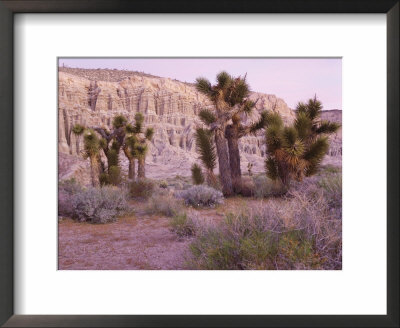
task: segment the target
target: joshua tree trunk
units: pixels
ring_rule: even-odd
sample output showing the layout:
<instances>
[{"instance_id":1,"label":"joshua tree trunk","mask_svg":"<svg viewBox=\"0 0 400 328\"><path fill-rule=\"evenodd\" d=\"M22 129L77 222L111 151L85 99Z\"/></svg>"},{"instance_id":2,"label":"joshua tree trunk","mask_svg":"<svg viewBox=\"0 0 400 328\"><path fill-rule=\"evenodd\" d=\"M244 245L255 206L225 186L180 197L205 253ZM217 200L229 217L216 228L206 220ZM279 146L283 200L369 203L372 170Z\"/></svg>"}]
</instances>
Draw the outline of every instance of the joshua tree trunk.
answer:
<instances>
[{"instance_id":1,"label":"joshua tree trunk","mask_svg":"<svg viewBox=\"0 0 400 328\"><path fill-rule=\"evenodd\" d=\"M129 149L126 145L125 147L124 145L123 150L125 154L128 159L129 163L128 172L128 179L133 180L135 179L135 158L130 154Z\"/></svg>"},{"instance_id":2,"label":"joshua tree trunk","mask_svg":"<svg viewBox=\"0 0 400 328\"><path fill-rule=\"evenodd\" d=\"M94 187L98 187L100 186L99 177L100 171L100 167L97 154L90 157L91 171L91 176L92 186Z\"/></svg>"},{"instance_id":3,"label":"joshua tree trunk","mask_svg":"<svg viewBox=\"0 0 400 328\"><path fill-rule=\"evenodd\" d=\"M138 158L138 179L141 179L145 178L145 157L142 157L142 156Z\"/></svg>"},{"instance_id":4,"label":"joshua tree trunk","mask_svg":"<svg viewBox=\"0 0 400 328\"><path fill-rule=\"evenodd\" d=\"M217 153L218 157L220 177L221 182L222 186L222 191L225 196L229 196L233 194L232 180L231 176L229 160L228 149L225 137L224 136L224 131L220 128L215 129L215 140Z\"/></svg>"},{"instance_id":5,"label":"joshua tree trunk","mask_svg":"<svg viewBox=\"0 0 400 328\"><path fill-rule=\"evenodd\" d=\"M225 134L228 142L229 156L230 165L232 181L234 189L241 186L241 174L240 161L239 144L239 140L238 127L234 124L227 126Z\"/></svg>"},{"instance_id":6,"label":"joshua tree trunk","mask_svg":"<svg viewBox=\"0 0 400 328\"><path fill-rule=\"evenodd\" d=\"M134 180L135 176L135 159L133 158L129 158L129 164L128 177L130 180Z\"/></svg>"},{"instance_id":7,"label":"joshua tree trunk","mask_svg":"<svg viewBox=\"0 0 400 328\"><path fill-rule=\"evenodd\" d=\"M80 137L78 136L76 136L76 150L78 156L80 153Z\"/></svg>"}]
</instances>

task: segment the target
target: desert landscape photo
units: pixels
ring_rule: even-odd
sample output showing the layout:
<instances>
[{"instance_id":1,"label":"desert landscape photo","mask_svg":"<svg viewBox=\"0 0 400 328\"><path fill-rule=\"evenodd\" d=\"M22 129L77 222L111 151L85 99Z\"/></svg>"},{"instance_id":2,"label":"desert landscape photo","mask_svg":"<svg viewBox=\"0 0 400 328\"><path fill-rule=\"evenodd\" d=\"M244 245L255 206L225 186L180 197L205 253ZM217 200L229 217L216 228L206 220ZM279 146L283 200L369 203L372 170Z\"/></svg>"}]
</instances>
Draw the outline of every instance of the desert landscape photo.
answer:
<instances>
[{"instance_id":1,"label":"desert landscape photo","mask_svg":"<svg viewBox=\"0 0 400 328\"><path fill-rule=\"evenodd\" d=\"M341 58L58 58L58 270L342 270L342 147Z\"/></svg>"}]
</instances>

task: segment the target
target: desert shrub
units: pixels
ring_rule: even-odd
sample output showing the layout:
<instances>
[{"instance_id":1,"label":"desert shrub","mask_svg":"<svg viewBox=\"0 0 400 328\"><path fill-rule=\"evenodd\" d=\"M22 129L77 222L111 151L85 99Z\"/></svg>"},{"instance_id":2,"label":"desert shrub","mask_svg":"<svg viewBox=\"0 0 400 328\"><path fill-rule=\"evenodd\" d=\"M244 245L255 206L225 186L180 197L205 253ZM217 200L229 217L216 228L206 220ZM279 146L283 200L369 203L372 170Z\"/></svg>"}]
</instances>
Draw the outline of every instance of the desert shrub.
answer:
<instances>
[{"instance_id":1,"label":"desert shrub","mask_svg":"<svg viewBox=\"0 0 400 328\"><path fill-rule=\"evenodd\" d=\"M104 186L110 184L109 177L107 173L104 172L99 175L99 181L101 186Z\"/></svg>"},{"instance_id":2,"label":"desert shrub","mask_svg":"<svg viewBox=\"0 0 400 328\"><path fill-rule=\"evenodd\" d=\"M341 218L331 214L323 193L315 193L312 198L308 194L295 192L291 196L279 201L273 201L253 207L244 213L228 214L223 222L205 229L198 229L195 240L190 244L191 258L189 263L192 268L205 269L341 269Z\"/></svg>"},{"instance_id":3,"label":"desert shrub","mask_svg":"<svg viewBox=\"0 0 400 328\"><path fill-rule=\"evenodd\" d=\"M159 187L164 189L168 188L168 182L166 180L162 180L161 182L160 180Z\"/></svg>"},{"instance_id":4,"label":"desert shrub","mask_svg":"<svg viewBox=\"0 0 400 328\"><path fill-rule=\"evenodd\" d=\"M342 178L341 174L331 174L326 177L321 179L318 183L320 187L324 190L326 200L327 200L329 206L333 208L338 208L342 206Z\"/></svg>"},{"instance_id":5,"label":"desert shrub","mask_svg":"<svg viewBox=\"0 0 400 328\"><path fill-rule=\"evenodd\" d=\"M159 214L164 215L168 217L172 217L182 212L184 207L182 200L176 198L172 195L168 194L166 195L160 194L152 195L149 199L145 209L146 214Z\"/></svg>"},{"instance_id":6,"label":"desert shrub","mask_svg":"<svg viewBox=\"0 0 400 328\"><path fill-rule=\"evenodd\" d=\"M117 217L128 209L127 198L127 193L123 190L112 187L95 188L91 187L74 194L72 198L72 204L73 218L74 218L80 221L95 223L106 223L115 221Z\"/></svg>"},{"instance_id":7,"label":"desert shrub","mask_svg":"<svg viewBox=\"0 0 400 328\"><path fill-rule=\"evenodd\" d=\"M245 197L250 197L254 196L255 192L256 192L255 187L255 185L253 181L254 180L249 177L242 177L240 181L241 182L235 182L234 187L235 192Z\"/></svg>"},{"instance_id":8,"label":"desert shrub","mask_svg":"<svg viewBox=\"0 0 400 328\"><path fill-rule=\"evenodd\" d=\"M153 193L155 186L154 182L148 179L139 179L138 181L134 181L130 183L129 187L130 195L133 198L139 198L146 199L150 197Z\"/></svg>"},{"instance_id":9,"label":"desert shrub","mask_svg":"<svg viewBox=\"0 0 400 328\"><path fill-rule=\"evenodd\" d=\"M77 193L82 191L82 187L78 184L74 178L71 179L60 181L58 191L58 215L60 216L71 217L73 213L72 202L72 196Z\"/></svg>"},{"instance_id":10,"label":"desert shrub","mask_svg":"<svg viewBox=\"0 0 400 328\"><path fill-rule=\"evenodd\" d=\"M219 204L223 204L223 194L219 191L215 189L208 186L202 185L195 185L186 190L180 192L177 196L180 198L184 199L185 203L194 207L213 207Z\"/></svg>"},{"instance_id":11,"label":"desert shrub","mask_svg":"<svg viewBox=\"0 0 400 328\"><path fill-rule=\"evenodd\" d=\"M258 198L264 198L274 196L279 196L283 195L287 192L287 188L281 183L278 181L274 181L269 178L265 175L264 174L262 175L256 176L253 178L254 186L254 196Z\"/></svg>"},{"instance_id":12,"label":"desert shrub","mask_svg":"<svg viewBox=\"0 0 400 328\"><path fill-rule=\"evenodd\" d=\"M196 233L197 227L198 225L194 218L184 213L183 213L173 216L170 222L171 231L175 233L180 237L194 236Z\"/></svg>"},{"instance_id":13,"label":"desert shrub","mask_svg":"<svg viewBox=\"0 0 400 328\"><path fill-rule=\"evenodd\" d=\"M193 164L191 168L192 178L193 184L198 185L203 184L205 180L200 166L197 164Z\"/></svg>"}]
</instances>

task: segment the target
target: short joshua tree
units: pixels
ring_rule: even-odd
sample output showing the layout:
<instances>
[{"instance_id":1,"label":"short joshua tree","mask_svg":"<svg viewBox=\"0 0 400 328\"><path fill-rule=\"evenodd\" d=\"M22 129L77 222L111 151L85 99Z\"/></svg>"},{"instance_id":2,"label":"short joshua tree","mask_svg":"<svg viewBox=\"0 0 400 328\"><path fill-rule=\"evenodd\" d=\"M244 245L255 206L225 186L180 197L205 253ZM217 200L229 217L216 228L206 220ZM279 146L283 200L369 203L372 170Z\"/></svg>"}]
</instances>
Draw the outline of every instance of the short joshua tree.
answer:
<instances>
[{"instance_id":1,"label":"short joshua tree","mask_svg":"<svg viewBox=\"0 0 400 328\"><path fill-rule=\"evenodd\" d=\"M321 103L316 97L305 103L300 103L297 105L296 118L293 124L285 127L279 113L270 113L267 118L266 140L267 152L267 158L265 164L268 177L274 180L278 179L288 188L292 179L300 181L306 176L314 175L318 170L319 166L327 152L329 147L328 135L337 131L341 127L338 123L326 121L320 119L322 107Z\"/></svg>"}]
</instances>

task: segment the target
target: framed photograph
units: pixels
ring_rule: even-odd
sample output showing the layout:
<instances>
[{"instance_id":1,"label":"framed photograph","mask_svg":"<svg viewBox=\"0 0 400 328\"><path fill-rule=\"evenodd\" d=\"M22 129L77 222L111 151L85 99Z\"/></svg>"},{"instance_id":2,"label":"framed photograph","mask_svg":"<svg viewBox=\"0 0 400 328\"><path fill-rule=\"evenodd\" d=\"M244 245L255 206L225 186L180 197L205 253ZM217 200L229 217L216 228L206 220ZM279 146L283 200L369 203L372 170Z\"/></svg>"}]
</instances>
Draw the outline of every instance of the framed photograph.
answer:
<instances>
[{"instance_id":1,"label":"framed photograph","mask_svg":"<svg viewBox=\"0 0 400 328\"><path fill-rule=\"evenodd\" d=\"M326 327L330 326L399 327L398 251L399 141L399 5L398 1L320 1L244 2L188 4L181 1L89 1L0 1L1 139L1 217L0 323L6 327L55 326L91 327L104 326L209 326Z\"/></svg>"}]
</instances>

